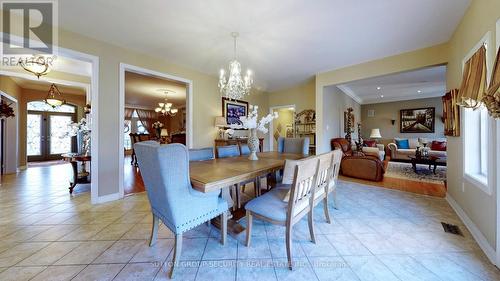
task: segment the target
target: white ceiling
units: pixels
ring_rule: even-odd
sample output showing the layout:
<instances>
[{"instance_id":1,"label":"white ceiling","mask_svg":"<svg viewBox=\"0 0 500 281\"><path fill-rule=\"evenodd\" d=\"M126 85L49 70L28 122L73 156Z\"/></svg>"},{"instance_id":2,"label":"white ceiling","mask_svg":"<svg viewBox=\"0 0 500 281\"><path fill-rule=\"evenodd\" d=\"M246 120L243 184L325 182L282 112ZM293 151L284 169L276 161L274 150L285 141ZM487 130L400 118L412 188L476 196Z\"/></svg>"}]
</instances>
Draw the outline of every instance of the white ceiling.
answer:
<instances>
[{"instance_id":1,"label":"white ceiling","mask_svg":"<svg viewBox=\"0 0 500 281\"><path fill-rule=\"evenodd\" d=\"M439 97L444 95L446 90L446 66L438 66L395 74L360 80L345 84L337 85L338 88L361 104L368 104L417 99L433 97Z\"/></svg>"},{"instance_id":2,"label":"white ceiling","mask_svg":"<svg viewBox=\"0 0 500 281\"><path fill-rule=\"evenodd\" d=\"M186 94L187 88L185 84L173 81L135 73L131 72L125 72L125 104L128 106L137 106L141 108L147 108L152 109L156 108L159 102L163 102L165 98L165 95L163 91L158 91L161 89L167 89L174 92L168 93L167 97L169 102L173 103L174 106L180 107L185 106L186 100Z\"/></svg>"},{"instance_id":3,"label":"white ceiling","mask_svg":"<svg viewBox=\"0 0 500 281\"><path fill-rule=\"evenodd\" d=\"M151 0L147 1L125 0L120 1L98 0L89 1L77 0L59 1L59 23L62 28L148 54L216 76L220 67L226 67L232 56L233 43L229 33L236 30L241 34L238 40L238 57L243 67L252 69L255 74L255 84L259 89L271 91L289 87L306 80L317 73L438 44L448 41L469 4L471 0L359 0L355 1L335 0L256 0L252 1L236 0Z\"/></svg>"}]
</instances>

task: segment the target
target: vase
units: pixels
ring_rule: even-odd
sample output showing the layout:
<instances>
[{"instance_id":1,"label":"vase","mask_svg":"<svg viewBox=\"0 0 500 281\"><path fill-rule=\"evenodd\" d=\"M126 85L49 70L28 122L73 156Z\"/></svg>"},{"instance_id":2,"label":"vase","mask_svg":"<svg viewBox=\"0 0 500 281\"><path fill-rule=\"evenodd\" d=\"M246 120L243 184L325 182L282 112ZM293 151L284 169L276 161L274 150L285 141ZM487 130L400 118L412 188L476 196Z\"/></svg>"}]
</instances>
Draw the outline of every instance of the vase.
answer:
<instances>
[{"instance_id":1,"label":"vase","mask_svg":"<svg viewBox=\"0 0 500 281\"><path fill-rule=\"evenodd\" d=\"M87 156L90 155L91 145L91 131L89 130L83 130L78 132L77 137L78 150L78 154Z\"/></svg>"},{"instance_id":2,"label":"vase","mask_svg":"<svg viewBox=\"0 0 500 281\"><path fill-rule=\"evenodd\" d=\"M251 160L258 160L257 154L256 154L259 149L259 139L257 135L257 130L255 129L250 129L249 133L248 144L248 145L250 152L248 159Z\"/></svg>"}]
</instances>

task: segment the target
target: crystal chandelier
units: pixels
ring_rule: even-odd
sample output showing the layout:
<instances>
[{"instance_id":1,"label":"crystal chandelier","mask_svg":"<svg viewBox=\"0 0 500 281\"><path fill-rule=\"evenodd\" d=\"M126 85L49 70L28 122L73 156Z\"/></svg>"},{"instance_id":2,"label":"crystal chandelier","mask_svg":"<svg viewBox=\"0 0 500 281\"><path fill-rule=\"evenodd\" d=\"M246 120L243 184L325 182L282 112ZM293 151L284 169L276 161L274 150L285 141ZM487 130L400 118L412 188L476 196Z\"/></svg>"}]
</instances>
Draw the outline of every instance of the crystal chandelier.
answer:
<instances>
[{"instance_id":1,"label":"crystal chandelier","mask_svg":"<svg viewBox=\"0 0 500 281\"><path fill-rule=\"evenodd\" d=\"M172 108L173 103L168 102L167 95L170 91L170 93L176 93L170 90L162 89L157 90L165 93L165 98L164 102L162 102L158 103L158 107L156 109L155 107L155 112L160 113L161 113L165 116L167 115L174 116L177 114L178 110L177 108Z\"/></svg>"},{"instance_id":2,"label":"crystal chandelier","mask_svg":"<svg viewBox=\"0 0 500 281\"><path fill-rule=\"evenodd\" d=\"M245 95L250 94L251 87L253 82L252 74L250 70L247 70L246 74L242 79L241 71L241 67L240 63L236 59L236 40L239 35L240 34L236 32L232 32L231 35L234 41L234 56L233 60L229 63L229 75L226 80L225 70L221 68L218 86L220 90L221 94L230 99L242 99Z\"/></svg>"}]
</instances>

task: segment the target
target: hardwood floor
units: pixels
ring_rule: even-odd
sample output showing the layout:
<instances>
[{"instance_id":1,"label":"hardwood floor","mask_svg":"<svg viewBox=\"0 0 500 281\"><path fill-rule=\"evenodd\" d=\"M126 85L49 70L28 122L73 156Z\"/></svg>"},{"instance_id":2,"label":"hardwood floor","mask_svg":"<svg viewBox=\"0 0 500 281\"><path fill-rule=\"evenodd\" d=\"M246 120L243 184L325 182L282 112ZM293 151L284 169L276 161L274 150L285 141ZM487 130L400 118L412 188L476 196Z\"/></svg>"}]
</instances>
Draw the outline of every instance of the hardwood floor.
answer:
<instances>
[{"instance_id":1,"label":"hardwood floor","mask_svg":"<svg viewBox=\"0 0 500 281\"><path fill-rule=\"evenodd\" d=\"M140 174L139 168L132 165L131 164L131 156L127 155L126 157L125 155L124 168L124 191L125 195L131 194L138 193L145 191L144 183Z\"/></svg>"},{"instance_id":2,"label":"hardwood floor","mask_svg":"<svg viewBox=\"0 0 500 281\"><path fill-rule=\"evenodd\" d=\"M347 177L340 175L339 178L346 181L354 182L363 184L371 186L376 186L391 189L404 191L419 194L431 196L444 198L446 195L447 188L445 184L439 184L420 181L416 181L407 179L384 177L383 181L379 182L375 182ZM390 159L386 159L384 162L384 167L387 171L388 164Z\"/></svg>"}]
</instances>

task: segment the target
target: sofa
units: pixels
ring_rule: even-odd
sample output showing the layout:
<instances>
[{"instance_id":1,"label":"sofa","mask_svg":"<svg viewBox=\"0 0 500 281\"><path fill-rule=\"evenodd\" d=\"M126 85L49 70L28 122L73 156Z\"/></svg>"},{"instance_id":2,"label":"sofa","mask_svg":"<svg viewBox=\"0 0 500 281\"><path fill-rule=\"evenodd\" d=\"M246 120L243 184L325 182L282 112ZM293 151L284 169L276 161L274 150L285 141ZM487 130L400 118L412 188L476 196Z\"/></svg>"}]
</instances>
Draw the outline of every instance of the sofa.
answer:
<instances>
[{"instance_id":1,"label":"sofa","mask_svg":"<svg viewBox=\"0 0 500 281\"><path fill-rule=\"evenodd\" d=\"M373 181L382 181L385 172L383 163L380 159L379 154L373 155L369 155L364 153L361 155L356 155L352 148L352 144L344 138L336 138L331 140L331 146L332 150L340 149L343 153L343 158L342 158L340 171L342 175L349 177Z\"/></svg>"},{"instance_id":2,"label":"sofa","mask_svg":"<svg viewBox=\"0 0 500 281\"><path fill-rule=\"evenodd\" d=\"M427 143L427 146L432 149L428 152L430 156L435 156L440 158L440 160L445 161L447 157L446 144L446 139L439 139L431 140L423 138L396 138L393 142L388 144L388 148L390 153L391 160L402 161L410 161L409 156L414 156L416 152L417 147L423 147L423 143ZM398 140L403 140L408 139L409 148L401 148L396 144ZM440 150L432 150L433 142L444 143L444 151L441 146Z\"/></svg>"}]
</instances>

